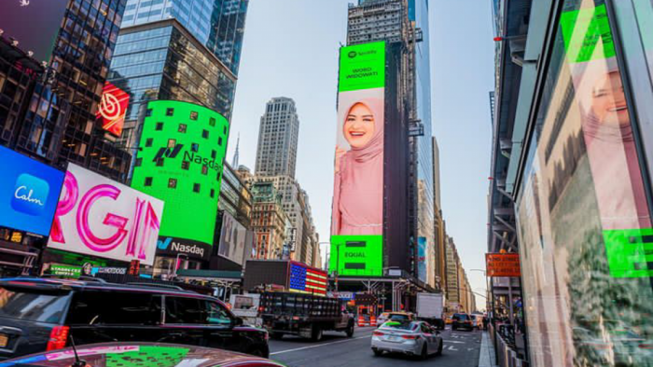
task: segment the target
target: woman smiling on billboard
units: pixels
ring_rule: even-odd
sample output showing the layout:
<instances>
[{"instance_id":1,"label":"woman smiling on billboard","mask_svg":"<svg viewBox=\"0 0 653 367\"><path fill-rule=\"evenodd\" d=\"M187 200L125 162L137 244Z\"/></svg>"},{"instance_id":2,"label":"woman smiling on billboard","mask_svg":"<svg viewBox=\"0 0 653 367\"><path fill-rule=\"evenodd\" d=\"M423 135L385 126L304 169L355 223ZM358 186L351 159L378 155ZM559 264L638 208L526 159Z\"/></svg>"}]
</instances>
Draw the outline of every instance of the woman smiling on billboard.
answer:
<instances>
[{"instance_id":1,"label":"woman smiling on billboard","mask_svg":"<svg viewBox=\"0 0 653 367\"><path fill-rule=\"evenodd\" d=\"M336 148L334 194L332 226L332 235L382 235L383 201L383 166L384 132L383 88L340 93L339 108L338 140Z\"/></svg>"}]
</instances>

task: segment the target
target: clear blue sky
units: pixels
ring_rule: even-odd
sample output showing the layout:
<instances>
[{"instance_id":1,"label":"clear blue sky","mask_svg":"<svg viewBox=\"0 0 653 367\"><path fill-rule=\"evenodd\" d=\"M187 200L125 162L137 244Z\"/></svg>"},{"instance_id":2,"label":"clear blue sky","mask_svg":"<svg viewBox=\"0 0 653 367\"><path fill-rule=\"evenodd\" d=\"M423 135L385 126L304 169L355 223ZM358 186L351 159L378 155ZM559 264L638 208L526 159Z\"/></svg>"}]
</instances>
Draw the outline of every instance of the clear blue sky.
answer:
<instances>
[{"instance_id":1,"label":"clear blue sky","mask_svg":"<svg viewBox=\"0 0 653 367\"><path fill-rule=\"evenodd\" d=\"M295 99L300 120L299 146L296 178L309 195L315 222L322 241L328 241L332 193L336 114L337 60L339 45L346 43L347 0L263 0L250 2L245 31L245 37L234 109L228 156L230 162L240 132L240 163L254 169L259 123L266 103L271 97L285 96ZM481 272L469 272L473 268L484 268L484 256L487 246L487 198L490 161L491 127L488 92L494 89L493 72L494 51L490 0L430 0L430 6L433 132L438 140L440 151L442 205L448 234L454 238L473 288L482 294L487 284ZM484 298L476 297L480 307L485 304Z\"/></svg>"}]
</instances>

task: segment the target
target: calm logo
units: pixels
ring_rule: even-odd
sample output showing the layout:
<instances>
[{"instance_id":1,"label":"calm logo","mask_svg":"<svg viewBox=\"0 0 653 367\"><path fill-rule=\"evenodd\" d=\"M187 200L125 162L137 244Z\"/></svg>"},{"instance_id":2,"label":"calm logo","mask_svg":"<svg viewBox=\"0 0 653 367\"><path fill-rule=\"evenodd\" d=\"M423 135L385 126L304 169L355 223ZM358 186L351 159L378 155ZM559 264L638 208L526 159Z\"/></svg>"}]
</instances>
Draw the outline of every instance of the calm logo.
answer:
<instances>
[{"instance_id":1,"label":"calm logo","mask_svg":"<svg viewBox=\"0 0 653 367\"><path fill-rule=\"evenodd\" d=\"M49 184L44 180L28 174L21 174L17 180L13 192L13 196L11 200L11 207L15 210L29 215L36 216L41 215L45 209L46 204L49 192Z\"/></svg>"}]
</instances>

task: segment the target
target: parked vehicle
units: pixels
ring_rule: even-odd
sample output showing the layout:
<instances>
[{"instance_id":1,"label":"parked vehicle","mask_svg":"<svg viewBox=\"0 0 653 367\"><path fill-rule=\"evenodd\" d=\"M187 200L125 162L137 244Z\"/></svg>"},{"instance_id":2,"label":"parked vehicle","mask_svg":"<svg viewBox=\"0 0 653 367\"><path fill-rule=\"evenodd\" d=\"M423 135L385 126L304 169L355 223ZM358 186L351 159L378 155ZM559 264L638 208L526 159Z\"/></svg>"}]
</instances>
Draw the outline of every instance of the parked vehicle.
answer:
<instances>
[{"instance_id":1,"label":"parked vehicle","mask_svg":"<svg viewBox=\"0 0 653 367\"><path fill-rule=\"evenodd\" d=\"M380 356L385 352L393 352L402 353L411 356L417 356L424 360L431 354L441 355L443 348L443 340L438 331L427 323L422 321L399 322L389 321L373 332L373 336L371 342L371 347L375 356Z\"/></svg>"},{"instance_id":2,"label":"parked vehicle","mask_svg":"<svg viewBox=\"0 0 653 367\"><path fill-rule=\"evenodd\" d=\"M288 292L267 292L260 295L260 305L263 324L273 339L280 339L285 335L296 335L316 341L321 340L324 331L332 330L345 332L348 338L354 335L354 317L342 307L340 299Z\"/></svg>"},{"instance_id":3,"label":"parked vehicle","mask_svg":"<svg viewBox=\"0 0 653 367\"><path fill-rule=\"evenodd\" d=\"M445 322L443 317L445 301L443 293L417 293L417 315L418 319L429 322L433 326L443 331L445 327Z\"/></svg>"},{"instance_id":4,"label":"parked vehicle","mask_svg":"<svg viewBox=\"0 0 653 367\"><path fill-rule=\"evenodd\" d=\"M83 365L97 367L122 366L126 367L147 365L151 361L152 365L163 366L195 366L199 363L205 367L233 366L246 367L282 367L282 364L266 359L218 349L186 345L154 343L103 343L78 346L74 350L70 348L30 355L2 362L0 365L15 366L52 367ZM76 364L75 351L81 363Z\"/></svg>"},{"instance_id":5,"label":"parked vehicle","mask_svg":"<svg viewBox=\"0 0 653 367\"><path fill-rule=\"evenodd\" d=\"M69 344L69 335L73 336L77 345L114 341L180 343L226 349L264 357L269 356L268 333L264 330L242 325L243 321L232 314L223 303L212 297L169 287L115 284L103 282L20 277L0 280L0 359L64 348Z\"/></svg>"},{"instance_id":6,"label":"parked vehicle","mask_svg":"<svg viewBox=\"0 0 653 367\"><path fill-rule=\"evenodd\" d=\"M468 330L473 331L474 328L472 318L471 316L465 313L457 313L452 316L452 330L466 329Z\"/></svg>"}]
</instances>

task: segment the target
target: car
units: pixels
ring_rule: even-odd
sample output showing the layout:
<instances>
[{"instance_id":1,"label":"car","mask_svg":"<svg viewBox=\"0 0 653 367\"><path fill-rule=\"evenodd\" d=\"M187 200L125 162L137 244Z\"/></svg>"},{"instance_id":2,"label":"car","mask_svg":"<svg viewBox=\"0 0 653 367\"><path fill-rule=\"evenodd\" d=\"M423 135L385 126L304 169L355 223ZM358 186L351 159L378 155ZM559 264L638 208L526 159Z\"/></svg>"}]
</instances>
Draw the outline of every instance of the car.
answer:
<instances>
[{"instance_id":1,"label":"car","mask_svg":"<svg viewBox=\"0 0 653 367\"><path fill-rule=\"evenodd\" d=\"M415 319L414 314L409 312L403 312L400 311L396 312L385 312L380 315L377 320L377 324L379 327L384 323L391 320L394 321L411 321Z\"/></svg>"},{"instance_id":2,"label":"car","mask_svg":"<svg viewBox=\"0 0 653 367\"><path fill-rule=\"evenodd\" d=\"M452 330L466 329L472 331L474 328L473 322L471 316L465 313L457 313L452 316Z\"/></svg>"},{"instance_id":3,"label":"car","mask_svg":"<svg viewBox=\"0 0 653 367\"><path fill-rule=\"evenodd\" d=\"M168 343L196 345L230 350L265 357L269 355L267 331L246 325L229 311L223 303L212 297L170 286L114 284L101 281L85 281L48 278L20 277L0 279L0 360L62 348L69 345L69 334L77 345L116 341Z\"/></svg>"},{"instance_id":4,"label":"car","mask_svg":"<svg viewBox=\"0 0 653 367\"><path fill-rule=\"evenodd\" d=\"M0 362L0 367L28 367L90 366L97 367L117 366L130 367L150 365L162 367L183 366L196 366L211 367L228 366L251 367L280 367L284 365L267 359L218 349L186 345L158 343L108 343L92 344L63 349L25 356L10 360Z\"/></svg>"},{"instance_id":5,"label":"car","mask_svg":"<svg viewBox=\"0 0 653 367\"><path fill-rule=\"evenodd\" d=\"M427 322L419 321L407 321L401 322L393 321L389 321L373 332L371 343L371 348L375 356L381 356L385 352L402 353L409 356L416 356L425 359L432 354L441 355L443 348L443 340L439 332L432 327Z\"/></svg>"}]
</instances>

